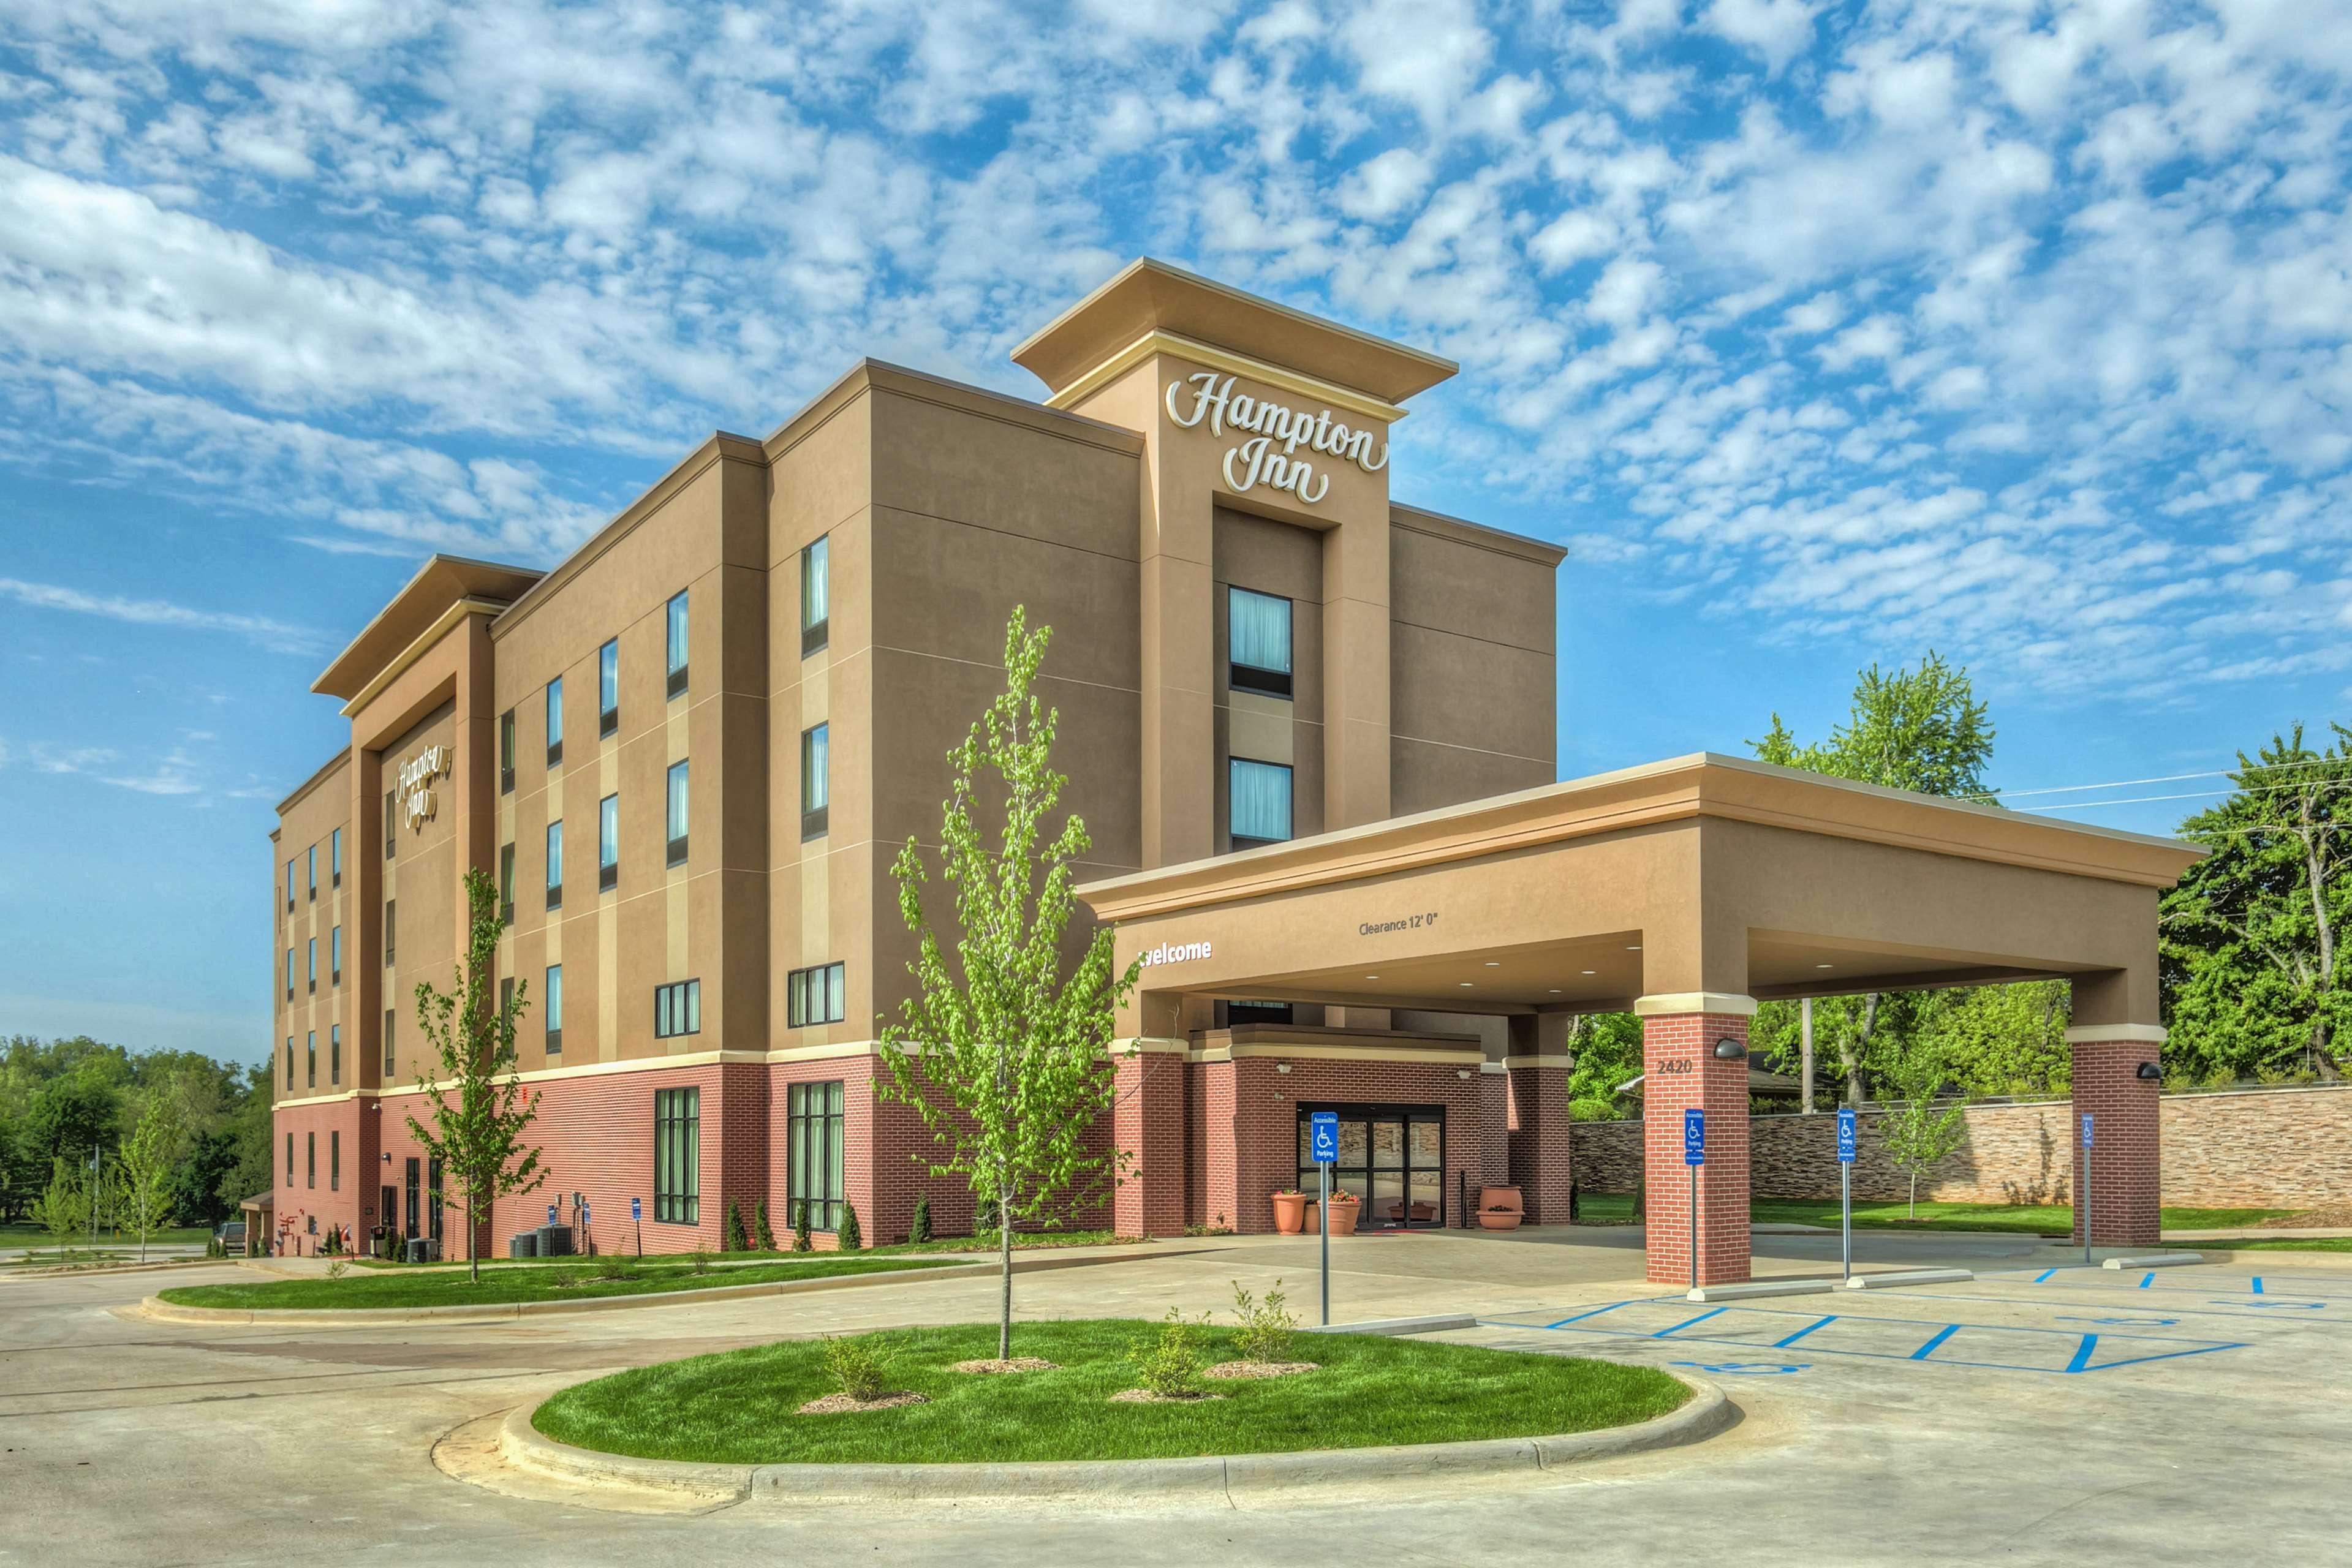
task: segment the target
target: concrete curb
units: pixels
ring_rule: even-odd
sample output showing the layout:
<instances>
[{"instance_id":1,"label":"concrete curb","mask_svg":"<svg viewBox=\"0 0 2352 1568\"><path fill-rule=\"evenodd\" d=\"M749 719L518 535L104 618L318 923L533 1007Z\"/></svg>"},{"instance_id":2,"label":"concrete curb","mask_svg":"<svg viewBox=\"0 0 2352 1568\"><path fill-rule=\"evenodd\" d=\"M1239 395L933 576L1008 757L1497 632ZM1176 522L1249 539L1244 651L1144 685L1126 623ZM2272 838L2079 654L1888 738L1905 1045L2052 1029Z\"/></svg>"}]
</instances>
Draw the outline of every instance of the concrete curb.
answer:
<instances>
[{"instance_id":1,"label":"concrete curb","mask_svg":"<svg viewBox=\"0 0 2352 1568\"><path fill-rule=\"evenodd\" d=\"M1830 1292L1839 1288L1840 1281L1829 1279L1811 1279L1735 1282L1696 1287L1685 1292L1685 1299L1696 1302L1722 1301Z\"/></svg>"},{"instance_id":2,"label":"concrete curb","mask_svg":"<svg viewBox=\"0 0 2352 1568\"><path fill-rule=\"evenodd\" d=\"M1847 1289L1868 1290L1969 1281L1975 1277L1972 1270L1960 1269L1927 1269L1862 1275L1856 1275L1845 1281Z\"/></svg>"},{"instance_id":3,"label":"concrete curb","mask_svg":"<svg viewBox=\"0 0 2352 1568\"><path fill-rule=\"evenodd\" d=\"M1478 1320L1472 1314L1440 1314L1302 1327L1297 1332L1308 1333L1353 1333L1371 1335L1404 1336L1464 1330L1477 1327Z\"/></svg>"},{"instance_id":4,"label":"concrete curb","mask_svg":"<svg viewBox=\"0 0 2352 1568\"><path fill-rule=\"evenodd\" d=\"M381 1309L241 1309L210 1308L168 1302L153 1295L121 1312L153 1321L184 1325L341 1324L425 1323L495 1321L526 1316L691 1304L919 1280L991 1278L999 1275L1000 1264L992 1262L932 1265L804 1280L788 1280L664 1292L551 1301ZM1024 1260L1016 1256L1013 1267L1015 1274L1127 1261L1126 1258L1039 1258Z\"/></svg>"},{"instance_id":5,"label":"concrete curb","mask_svg":"<svg viewBox=\"0 0 2352 1568\"><path fill-rule=\"evenodd\" d=\"M992 1464L708 1465L631 1458L578 1448L540 1434L531 1421L542 1400L518 1407L502 1423L499 1449L508 1461L538 1476L593 1488L634 1486L725 1501L772 1499L781 1502L982 1500L1003 1501L1199 1499L1231 1500L1234 1495L1371 1479L1542 1470L1697 1442L1729 1426L1738 1411L1717 1385L1674 1372L1694 1396L1675 1412L1631 1426L1585 1433L1452 1443L1236 1456L1128 1460Z\"/></svg>"},{"instance_id":6,"label":"concrete curb","mask_svg":"<svg viewBox=\"0 0 2352 1568\"><path fill-rule=\"evenodd\" d=\"M2176 1252L2134 1256L2112 1257L2103 1260L2102 1268L2112 1270L2143 1270L2201 1264L2206 1260L2201 1253Z\"/></svg>"}]
</instances>

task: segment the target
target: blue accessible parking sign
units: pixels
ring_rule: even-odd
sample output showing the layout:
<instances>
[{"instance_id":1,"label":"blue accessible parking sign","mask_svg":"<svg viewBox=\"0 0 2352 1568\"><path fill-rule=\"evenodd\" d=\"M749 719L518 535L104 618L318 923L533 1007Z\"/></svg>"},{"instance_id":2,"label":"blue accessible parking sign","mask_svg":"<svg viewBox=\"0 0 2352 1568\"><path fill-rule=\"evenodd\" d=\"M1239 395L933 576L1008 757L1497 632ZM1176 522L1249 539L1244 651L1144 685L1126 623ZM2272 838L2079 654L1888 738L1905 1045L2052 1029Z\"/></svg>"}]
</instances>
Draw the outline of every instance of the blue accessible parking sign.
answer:
<instances>
[{"instance_id":1,"label":"blue accessible parking sign","mask_svg":"<svg viewBox=\"0 0 2352 1568\"><path fill-rule=\"evenodd\" d=\"M630 1199L631 1207L631 1217L633 1221L641 1221L642 1216L642 1207L641 1198L635 1197Z\"/></svg>"},{"instance_id":2,"label":"blue accessible parking sign","mask_svg":"<svg viewBox=\"0 0 2352 1568\"><path fill-rule=\"evenodd\" d=\"M1696 1166L1704 1165L1705 1135L1705 1114L1702 1109L1694 1107L1685 1109L1684 1124L1685 1143L1685 1158L1686 1166Z\"/></svg>"},{"instance_id":3,"label":"blue accessible parking sign","mask_svg":"<svg viewBox=\"0 0 2352 1568\"><path fill-rule=\"evenodd\" d=\"M1857 1120L1855 1112L1850 1108L1843 1108L1838 1111L1836 1119L1837 1159L1843 1164L1851 1164L1856 1161Z\"/></svg>"},{"instance_id":4,"label":"blue accessible parking sign","mask_svg":"<svg viewBox=\"0 0 2352 1568\"><path fill-rule=\"evenodd\" d=\"M1311 1162L1318 1164L1336 1164L1338 1150L1338 1118L1336 1113L1318 1112L1310 1114Z\"/></svg>"},{"instance_id":5,"label":"blue accessible parking sign","mask_svg":"<svg viewBox=\"0 0 2352 1568\"><path fill-rule=\"evenodd\" d=\"M2084 1113L2081 1118L2081 1144L2084 1148L2088 1149L2094 1146L2094 1121L2092 1113Z\"/></svg>"}]
</instances>

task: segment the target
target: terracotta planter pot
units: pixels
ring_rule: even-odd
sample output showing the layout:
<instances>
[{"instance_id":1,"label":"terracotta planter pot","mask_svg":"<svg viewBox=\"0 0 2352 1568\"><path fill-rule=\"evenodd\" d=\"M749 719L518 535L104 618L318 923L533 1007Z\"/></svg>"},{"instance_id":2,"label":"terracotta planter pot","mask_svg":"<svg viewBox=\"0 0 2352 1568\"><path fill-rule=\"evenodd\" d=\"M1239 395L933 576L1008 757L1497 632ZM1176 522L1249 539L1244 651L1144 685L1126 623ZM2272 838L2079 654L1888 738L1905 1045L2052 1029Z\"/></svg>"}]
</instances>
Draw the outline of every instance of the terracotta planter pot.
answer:
<instances>
[{"instance_id":1,"label":"terracotta planter pot","mask_svg":"<svg viewBox=\"0 0 2352 1568\"><path fill-rule=\"evenodd\" d=\"M1329 1233L1334 1236L1349 1236L1355 1232L1361 1204L1351 1195L1335 1195L1331 1202L1329 1219ZM1314 1227L1319 1230L1319 1222Z\"/></svg>"},{"instance_id":2,"label":"terracotta planter pot","mask_svg":"<svg viewBox=\"0 0 2352 1568\"><path fill-rule=\"evenodd\" d=\"M1276 1229L1278 1234L1293 1235L1301 1233L1305 1227L1305 1216L1308 1199L1304 1193L1277 1194L1272 1196Z\"/></svg>"},{"instance_id":3,"label":"terracotta planter pot","mask_svg":"<svg viewBox=\"0 0 2352 1568\"><path fill-rule=\"evenodd\" d=\"M1520 1212L1514 1210L1483 1210L1477 1216L1481 1228L1491 1230L1507 1230L1518 1228L1524 1218Z\"/></svg>"}]
</instances>

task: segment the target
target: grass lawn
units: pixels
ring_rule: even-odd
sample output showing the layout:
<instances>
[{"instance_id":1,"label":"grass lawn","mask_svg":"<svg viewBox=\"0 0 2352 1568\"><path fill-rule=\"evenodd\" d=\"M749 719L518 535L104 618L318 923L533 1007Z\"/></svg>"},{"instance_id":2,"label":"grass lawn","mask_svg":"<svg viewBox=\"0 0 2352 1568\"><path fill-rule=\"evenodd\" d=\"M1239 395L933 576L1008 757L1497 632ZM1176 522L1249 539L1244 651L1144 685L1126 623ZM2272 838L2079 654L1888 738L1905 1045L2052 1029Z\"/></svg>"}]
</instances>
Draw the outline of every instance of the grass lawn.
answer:
<instances>
[{"instance_id":1,"label":"grass lawn","mask_svg":"<svg viewBox=\"0 0 2352 1568\"><path fill-rule=\"evenodd\" d=\"M573 1269L486 1269L479 1282L470 1281L464 1270L354 1273L339 1280L322 1278L173 1288L158 1292L163 1301L187 1306L237 1309L369 1309L491 1304L681 1291L783 1281L911 1270L942 1266L926 1260L878 1258L861 1253L833 1255L696 1274L688 1265L635 1260L572 1260ZM619 1263L618 1277L603 1278L599 1264Z\"/></svg>"},{"instance_id":2,"label":"grass lawn","mask_svg":"<svg viewBox=\"0 0 2352 1568\"><path fill-rule=\"evenodd\" d=\"M2070 1207L1952 1203L1922 1201L1916 1207L1916 1220L1909 1218L1910 1207L1901 1202L1856 1201L1852 1211L1856 1228L1930 1230L1965 1230L2042 1234L2070 1233L2074 1216ZM2209 1208L2165 1207L2160 1221L2166 1230L2211 1228L2254 1225L2294 1211L2272 1208ZM1759 1199L1751 1203L1751 1223L1798 1223L1835 1229L1841 1221L1836 1201ZM1580 1211L1588 1221L1625 1222L1631 1218L1631 1195L1580 1195Z\"/></svg>"},{"instance_id":3,"label":"grass lawn","mask_svg":"<svg viewBox=\"0 0 2352 1568\"><path fill-rule=\"evenodd\" d=\"M1118 1236L1108 1230L1015 1234L1014 1251L1099 1246L1137 1242L1139 1238ZM849 1256L887 1257L943 1253L996 1253L995 1239L963 1237L867 1249ZM713 1262L734 1266L761 1260L773 1263L789 1258L833 1258L835 1253L792 1254L790 1233L779 1237L779 1249L712 1252ZM568 1266L578 1270L594 1260L575 1257L514 1259L484 1257L482 1268ZM452 1260L446 1257L440 1265L416 1265L357 1257L350 1260L357 1268L387 1271L447 1267ZM648 1255L647 1264L678 1261L680 1254ZM621 1253L634 1262L634 1253Z\"/></svg>"},{"instance_id":4,"label":"grass lawn","mask_svg":"<svg viewBox=\"0 0 2352 1568\"><path fill-rule=\"evenodd\" d=\"M57 1249L53 1238L44 1229L17 1227L0 1227L0 1250L20 1248L34 1249L53 1253ZM210 1239L210 1229L200 1228L177 1228L156 1232L149 1238L149 1247L167 1243L202 1243ZM137 1238L101 1231L99 1238L100 1249L110 1251L128 1251L135 1255L139 1248ZM86 1246L86 1241L76 1241L72 1249L80 1252Z\"/></svg>"},{"instance_id":5,"label":"grass lawn","mask_svg":"<svg viewBox=\"0 0 2352 1568\"><path fill-rule=\"evenodd\" d=\"M1108 1396L1137 1385L1129 1348L1160 1325L1123 1319L1015 1324L1013 1354L1058 1362L1060 1371L984 1377L953 1372L952 1363L995 1354L995 1324L904 1330L866 1336L890 1354L888 1388L925 1393L930 1402L876 1412L801 1416L801 1405L835 1391L823 1366L823 1341L794 1341L638 1368L562 1391L540 1408L534 1423L543 1434L577 1447L647 1458L722 1463L1039 1461L1261 1453L1567 1433L1638 1422L1678 1408L1688 1391L1662 1372L1616 1364L1365 1335L1299 1335L1291 1356L1320 1363L1320 1371L1275 1379L1203 1384L1224 1398L1172 1405L1108 1404ZM1207 1330L1205 1364L1237 1357L1230 1331Z\"/></svg>"},{"instance_id":6,"label":"grass lawn","mask_svg":"<svg viewBox=\"0 0 2352 1568\"><path fill-rule=\"evenodd\" d=\"M2352 1237L2332 1237L2315 1236L2298 1238L2289 1232L2274 1238L2267 1236L2258 1239L2237 1239L2204 1244L2215 1249L2237 1250L2241 1249L2352 1252Z\"/></svg>"}]
</instances>

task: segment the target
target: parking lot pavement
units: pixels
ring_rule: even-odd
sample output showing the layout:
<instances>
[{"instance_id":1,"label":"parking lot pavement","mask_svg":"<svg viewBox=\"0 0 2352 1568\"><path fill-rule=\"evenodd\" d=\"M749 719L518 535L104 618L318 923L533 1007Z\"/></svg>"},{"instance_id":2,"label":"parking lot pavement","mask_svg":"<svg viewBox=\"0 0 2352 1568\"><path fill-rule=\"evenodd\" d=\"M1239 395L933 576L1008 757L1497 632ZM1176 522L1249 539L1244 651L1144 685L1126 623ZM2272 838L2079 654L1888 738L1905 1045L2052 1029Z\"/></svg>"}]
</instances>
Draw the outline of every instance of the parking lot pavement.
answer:
<instances>
[{"instance_id":1,"label":"parking lot pavement","mask_svg":"<svg viewBox=\"0 0 2352 1568\"><path fill-rule=\"evenodd\" d=\"M1742 1406L1742 1423L1708 1444L1506 1482L1451 1481L1303 1494L1273 1509L733 1509L700 1517L625 1512L454 1480L434 1464L435 1444L514 1406L598 1371L818 1331L986 1317L993 1281L901 1280L816 1295L446 1326L193 1329L122 1320L108 1311L152 1288L154 1276L0 1281L0 1460L12 1488L0 1564L326 1563L661 1564L797 1557L983 1564L1120 1563L1864 1563L2336 1561L2352 1518L2325 1461L2352 1437L2352 1268L2295 1259L2116 1274L1985 1246L1966 1285L1773 1299L1711 1311L1638 1281L1638 1252L1417 1237L1335 1246L1334 1290L1344 1317L1471 1310L1484 1320L1464 1341L1672 1366L1718 1381ZM1225 1307L1235 1278L1255 1288L1280 1277L1297 1304L1314 1299L1312 1244L1255 1239L1021 1278L1017 1301L1029 1316L1134 1314Z\"/></svg>"}]
</instances>

